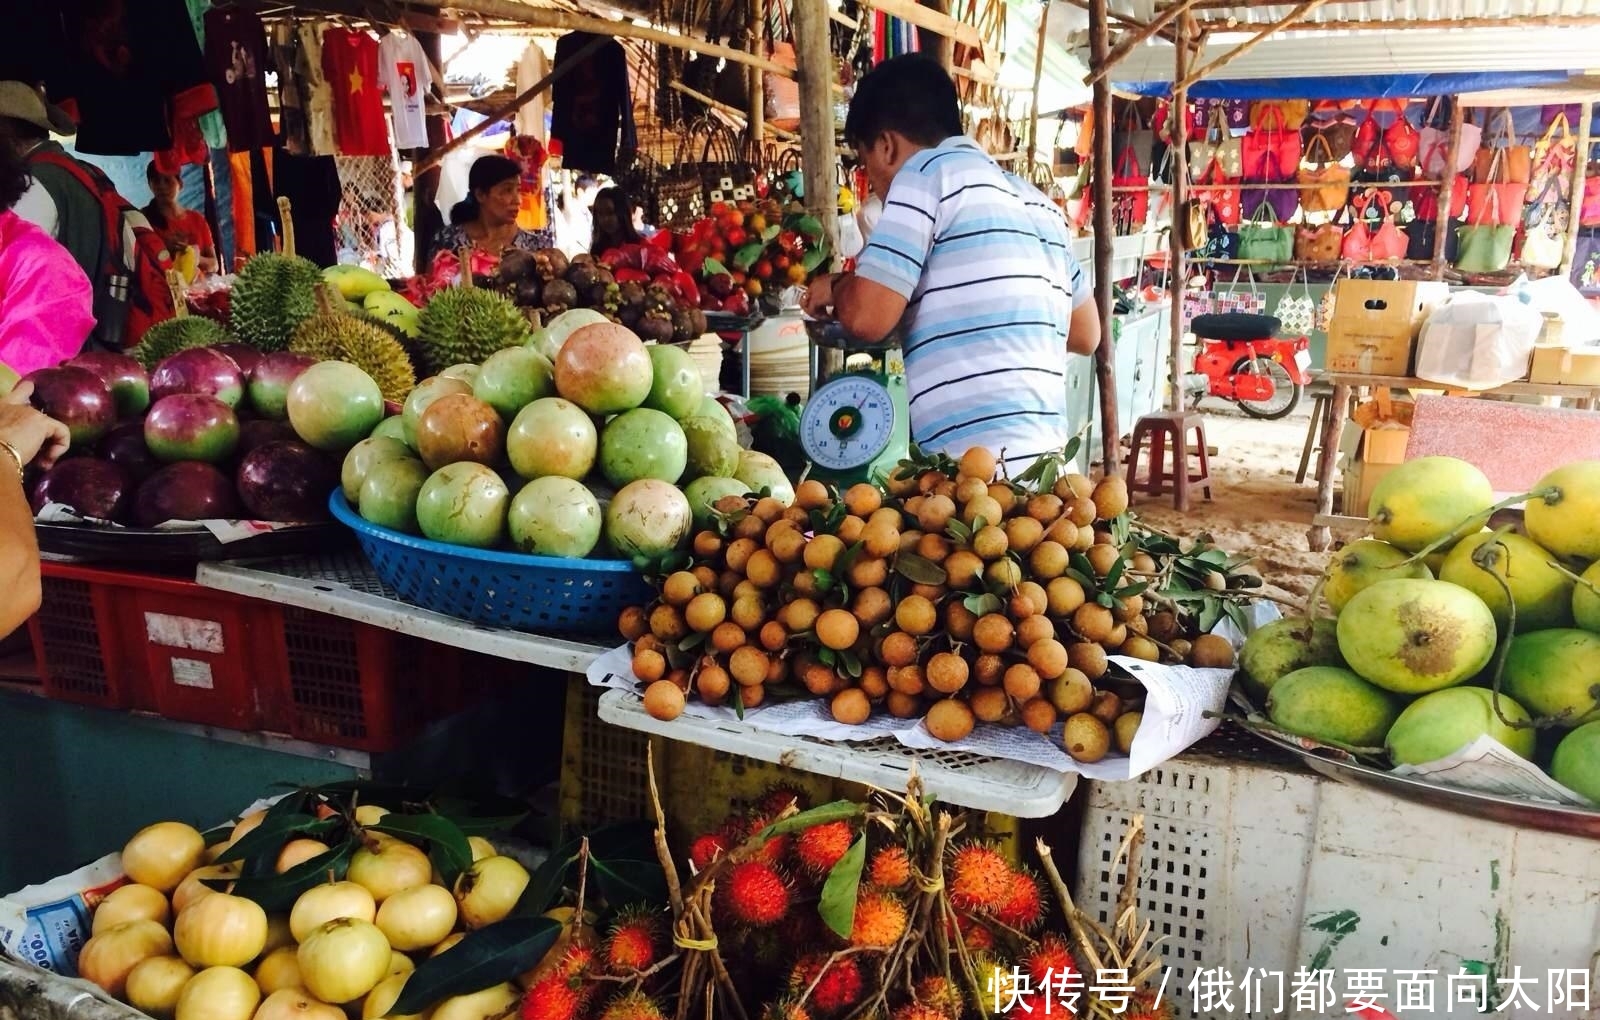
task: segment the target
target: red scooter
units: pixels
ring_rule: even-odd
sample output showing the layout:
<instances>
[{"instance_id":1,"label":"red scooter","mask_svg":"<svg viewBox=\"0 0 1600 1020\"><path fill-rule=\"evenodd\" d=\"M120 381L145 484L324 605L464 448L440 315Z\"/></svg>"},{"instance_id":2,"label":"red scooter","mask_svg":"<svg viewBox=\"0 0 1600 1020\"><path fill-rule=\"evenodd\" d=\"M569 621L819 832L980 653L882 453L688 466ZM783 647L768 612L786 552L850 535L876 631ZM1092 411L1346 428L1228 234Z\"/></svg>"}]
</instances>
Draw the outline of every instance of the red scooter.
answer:
<instances>
[{"instance_id":1,"label":"red scooter","mask_svg":"<svg viewBox=\"0 0 1600 1020\"><path fill-rule=\"evenodd\" d=\"M1184 390L1195 400L1211 395L1235 402L1246 415L1262 419L1279 419L1291 413L1302 397L1305 385L1311 381L1308 337L1281 339L1274 336L1281 322L1273 316L1242 313L1197 315L1190 327L1200 348L1194 363L1194 371L1184 376Z\"/></svg>"}]
</instances>

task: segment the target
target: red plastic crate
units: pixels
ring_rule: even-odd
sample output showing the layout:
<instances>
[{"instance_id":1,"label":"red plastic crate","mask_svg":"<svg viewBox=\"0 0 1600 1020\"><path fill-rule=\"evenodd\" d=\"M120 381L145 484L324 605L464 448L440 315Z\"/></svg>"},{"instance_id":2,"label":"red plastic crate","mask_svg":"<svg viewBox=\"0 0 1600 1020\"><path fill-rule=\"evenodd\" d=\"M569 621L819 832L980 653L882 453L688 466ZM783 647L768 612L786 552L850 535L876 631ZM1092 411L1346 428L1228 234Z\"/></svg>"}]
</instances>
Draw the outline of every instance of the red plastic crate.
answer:
<instances>
[{"instance_id":1,"label":"red plastic crate","mask_svg":"<svg viewBox=\"0 0 1600 1020\"><path fill-rule=\"evenodd\" d=\"M236 729L267 729L318 743L371 751L393 750L427 724L463 709L503 665L484 657L327 615L216 591L183 579L45 563L43 608L30 624L44 689L50 696L103 707L152 710L170 719Z\"/></svg>"}]
</instances>

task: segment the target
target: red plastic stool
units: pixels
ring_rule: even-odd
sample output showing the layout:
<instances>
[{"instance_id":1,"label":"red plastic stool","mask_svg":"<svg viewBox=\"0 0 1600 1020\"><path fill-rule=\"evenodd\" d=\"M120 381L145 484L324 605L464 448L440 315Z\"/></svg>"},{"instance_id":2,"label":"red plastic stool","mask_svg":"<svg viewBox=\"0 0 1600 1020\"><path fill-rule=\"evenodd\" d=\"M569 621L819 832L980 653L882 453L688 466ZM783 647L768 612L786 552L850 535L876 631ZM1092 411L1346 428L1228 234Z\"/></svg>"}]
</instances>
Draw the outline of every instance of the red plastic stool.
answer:
<instances>
[{"instance_id":1,"label":"red plastic stool","mask_svg":"<svg viewBox=\"0 0 1600 1020\"><path fill-rule=\"evenodd\" d=\"M1207 500L1211 499L1209 480L1209 461L1202 414L1183 412L1162 412L1142 416L1133 429L1126 479L1131 494L1142 491L1148 495L1160 496L1170 484L1174 497L1174 505L1180 511L1187 511L1190 505L1189 490L1192 485L1200 485ZM1139 460L1148 440L1147 474L1142 483L1138 480ZM1198 457L1198 474L1190 469L1190 453ZM1194 432L1195 445L1191 448L1187 437ZM1167 455L1169 436L1172 456L1169 463Z\"/></svg>"}]
</instances>

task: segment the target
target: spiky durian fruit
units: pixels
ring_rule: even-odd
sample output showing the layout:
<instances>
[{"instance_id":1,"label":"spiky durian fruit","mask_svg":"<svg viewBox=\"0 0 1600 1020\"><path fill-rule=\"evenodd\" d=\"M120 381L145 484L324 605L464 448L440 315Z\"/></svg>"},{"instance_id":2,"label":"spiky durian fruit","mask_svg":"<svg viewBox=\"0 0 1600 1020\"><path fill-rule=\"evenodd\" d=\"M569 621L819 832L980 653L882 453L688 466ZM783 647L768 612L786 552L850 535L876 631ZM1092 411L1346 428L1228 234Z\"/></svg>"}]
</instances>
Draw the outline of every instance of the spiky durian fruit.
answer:
<instances>
[{"instance_id":1,"label":"spiky durian fruit","mask_svg":"<svg viewBox=\"0 0 1600 1020\"><path fill-rule=\"evenodd\" d=\"M511 301L497 293L477 288L455 288L437 293L422 310L419 323L419 344L426 371L437 372L452 365L467 363L478 364L499 350L526 344L532 336L528 321Z\"/></svg>"},{"instance_id":2,"label":"spiky durian fruit","mask_svg":"<svg viewBox=\"0 0 1600 1020\"><path fill-rule=\"evenodd\" d=\"M167 357L181 350L230 342L234 339L217 321L197 316L184 316L161 321L147 329L140 343L127 351L148 371Z\"/></svg>"},{"instance_id":3,"label":"spiky durian fruit","mask_svg":"<svg viewBox=\"0 0 1600 1020\"><path fill-rule=\"evenodd\" d=\"M416 385L415 371L405 348L383 328L366 317L325 310L303 321L295 330L288 349L325 361L336 360L351 363L365 371L378 385L386 400L402 402Z\"/></svg>"},{"instance_id":4,"label":"spiky durian fruit","mask_svg":"<svg viewBox=\"0 0 1600 1020\"><path fill-rule=\"evenodd\" d=\"M240 340L267 352L286 350L297 326L317 312L316 289L322 278L321 270L313 263L303 258L275 253L262 253L251 258L237 276L230 296L230 324Z\"/></svg>"}]
</instances>

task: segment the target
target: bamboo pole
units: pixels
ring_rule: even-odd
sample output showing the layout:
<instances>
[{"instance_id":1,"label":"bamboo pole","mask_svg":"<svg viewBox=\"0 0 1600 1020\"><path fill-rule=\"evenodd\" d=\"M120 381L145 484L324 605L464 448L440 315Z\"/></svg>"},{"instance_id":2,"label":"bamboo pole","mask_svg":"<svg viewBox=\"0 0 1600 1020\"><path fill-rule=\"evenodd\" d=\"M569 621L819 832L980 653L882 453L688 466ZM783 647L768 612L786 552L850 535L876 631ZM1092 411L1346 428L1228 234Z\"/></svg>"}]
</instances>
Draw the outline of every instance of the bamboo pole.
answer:
<instances>
[{"instance_id":1,"label":"bamboo pole","mask_svg":"<svg viewBox=\"0 0 1600 1020\"><path fill-rule=\"evenodd\" d=\"M940 11L922 6L914 0L862 0L863 4L919 27L935 32L959 44L982 50L982 40L976 28Z\"/></svg>"},{"instance_id":2,"label":"bamboo pole","mask_svg":"<svg viewBox=\"0 0 1600 1020\"><path fill-rule=\"evenodd\" d=\"M1108 56L1106 65L1095 70L1084 79L1084 83L1090 85L1104 77L1137 46L1155 35L1173 21L1185 15L1196 0L1178 0L1178 2L1167 8L1140 29L1121 39ZM1187 45L1187 34L1181 31L1177 34L1178 46Z\"/></svg>"},{"instance_id":3,"label":"bamboo pole","mask_svg":"<svg viewBox=\"0 0 1600 1020\"><path fill-rule=\"evenodd\" d=\"M1447 257L1449 232L1452 228L1450 212L1456 175L1454 161L1464 122L1464 108L1456 96L1448 128L1447 163L1439 193L1439 209L1434 228L1434 253L1432 262L1434 280L1443 280Z\"/></svg>"},{"instance_id":4,"label":"bamboo pole","mask_svg":"<svg viewBox=\"0 0 1600 1020\"><path fill-rule=\"evenodd\" d=\"M1169 324L1171 339L1170 369L1173 411L1182 413L1185 408L1182 306L1187 287L1186 254L1182 223L1186 221L1189 200L1187 146L1186 90L1180 87L1173 90L1167 119L1172 177L1170 206L1171 222L1169 233L1168 295L1171 302ZM1187 45L1189 28L1192 20L1187 13L1178 20L1176 28L1178 41L1174 48L1174 82L1182 82L1186 76L1189 52Z\"/></svg>"},{"instance_id":5,"label":"bamboo pole","mask_svg":"<svg viewBox=\"0 0 1600 1020\"><path fill-rule=\"evenodd\" d=\"M515 115L521 108L548 89L559 79L585 60L610 39L600 34L584 45L567 61L557 66L549 73L497 110L484 121L453 139L441 148L429 154L420 161L413 170L414 175L425 172L439 165L445 157L484 133L491 127Z\"/></svg>"},{"instance_id":6,"label":"bamboo pole","mask_svg":"<svg viewBox=\"0 0 1600 1020\"><path fill-rule=\"evenodd\" d=\"M1288 25L1274 28L1273 32L1326 31L1356 31L1447 30L1481 28L1584 28L1600 26L1600 15L1546 16L1531 16L1493 17L1480 17L1453 19L1359 20L1316 21L1297 25ZM1225 21L1207 20L1201 25L1209 31L1233 31L1248 30L1248 25L1233 24Z\"/></svg>"},{"instance_id":7,"label":"bamboo pole","mask_svg":"<svg viewBox=\"0 0 1600 1020\"><path fill-rule=\"evenodd\" d=\"M953 37L928 29L918 29L923 34L920 40L923 50L933 55L947 73L955 71L954 56L955 41ZM951 0L921 0L921 6L946 16L951 14Z\"/></svg>"},{"instance_id":8,"label":"bamboo pole","mask_svg":"<svg viewBox=\"0 0 1600 1020\"><path fill-rule=\"evenodd\" d=\"M1297 23L1307 14L1328 2L1328 0L1302 0L1290 13L1259 32L1250 39L1197 70L1190 73L1184 81L1176 84L1175 88L1186 89L1240 57L1281 30Z\"/></svg>"},{"instance_id":9,"label":"bamboo pole","mask_svg":"<svg viewBox=\"0 0 1600 1020\"><path fill-rule=\"evenodd\" d=\"M752 145L759 146L766 132L764 71L751 67L747 69L749 108L747 126ZM750 47L755 54L766 53L767 37L766 6L764 0L751 0L750 11Z\"/></svg>"},{"instance_id":10,"label":"bamboo pole","mask_svg":"<svg viewBox=\"0 0 1600 1020\"><path fill-rule=\"evenodd\" d=\"M1038 157L1038 142L1037 135L1040 93L1051 3L1047 0L1041 4L1040 21L1037 35L1032 86L1032 101L1029 114L1028 131L1028 162L1030 166Z\"/></svg>"},{"instance_id":11,"label":"bamboo pole","mask_svg":"<svg viewBox=\"0 0 1600 1020\"><path fill-rule=\"evenodd\" d=\"M829 42L829 23L826 0L793 0L793 29L796 63L799 70L799 92L804 198L807 209L821 221L832 251L837 251L838 233L837 158L835 143L836 130L833 103L834 65Z\"/></svg>"},{"instance_id":12,"label":"bamboo pole","mask_svg":"<svg viewBox=\"0 0 1600 1020\"><path fill-rule=\"evenodd\" d=\"M674 80L667 83L671 88L702 103L715 110L739 121L750 127L746 114L734 107L722 102L678 81ZM768 124L762 124L766 132L783 141L797 141L800 137L793 132Z\"/></svg>"},{"instance_id":13,"label":"bamboo pole","mask_svg":"<svg viewBox=\"0 0 1600 1020\"><path fill-rule=\"evenodd\" d=\"M1563 255L1559 271L1564 276L1569 274L1576 255L1576 248L1582 226L1580 212L1583 201L1585 179L1591 145L1591 127L1594 111L1594 102L1584 102L1580 108L1581 120L1578 133L1569 200L1569 224L1563 248Z\"/></svg>"},{"instance_id":14,"label":"bamboo pole","mask_svg":"<svg viewBox=\"0 0 1600 1020\"><path fill-rule=\"evenodd\" d=\"M1095 366L1101 416L1102 462L1104 477L1120 474L1120 431L1114 363L1115 351L1113 322L1114 302L1113 278L1114 234L1113 211L1112 96L1109 83L1102 79L1093 85L1094 128L1092 169L1094 241L1094 290L1096 306L1102 325L1102 339L1095 352ZM1089 0L1091 68L1101 67L1109 52L1108 0Z\"/></svg>"}]
</instances>

